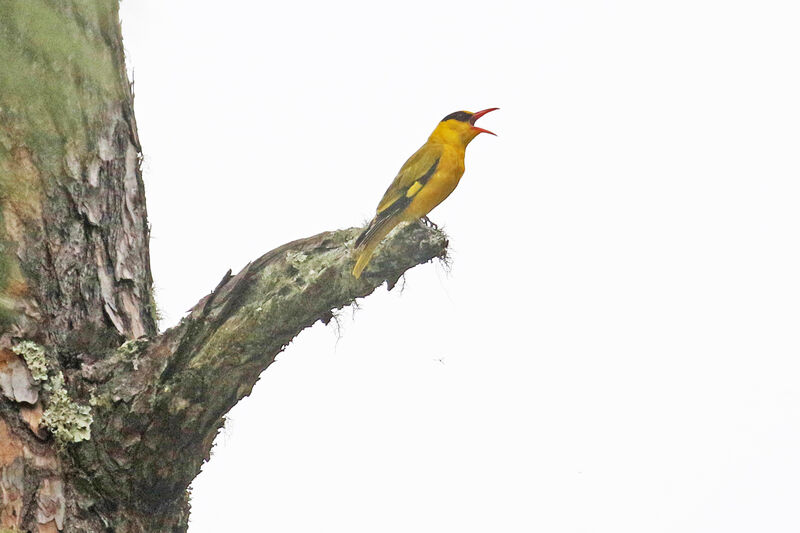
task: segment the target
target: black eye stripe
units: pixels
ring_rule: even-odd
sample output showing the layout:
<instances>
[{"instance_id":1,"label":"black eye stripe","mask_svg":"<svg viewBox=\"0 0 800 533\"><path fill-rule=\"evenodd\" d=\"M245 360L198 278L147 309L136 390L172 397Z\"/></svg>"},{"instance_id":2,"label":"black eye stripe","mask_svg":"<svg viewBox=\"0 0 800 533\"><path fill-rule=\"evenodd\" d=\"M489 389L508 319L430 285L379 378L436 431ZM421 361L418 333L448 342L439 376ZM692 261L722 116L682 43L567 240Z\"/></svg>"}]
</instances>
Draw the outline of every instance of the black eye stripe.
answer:
<instances>
[{"instance_id":1,"label":"black eye stripe","mask_svg":"<svg viewBox=\"0 0 800 533\"><path fill-rule=\"evenodd\" d=\"M449 120L455 120L465 122L469 122L473 114L465 111L458 111L448 115L442 119L442 122Z\"/></svg>"}]
</instances>

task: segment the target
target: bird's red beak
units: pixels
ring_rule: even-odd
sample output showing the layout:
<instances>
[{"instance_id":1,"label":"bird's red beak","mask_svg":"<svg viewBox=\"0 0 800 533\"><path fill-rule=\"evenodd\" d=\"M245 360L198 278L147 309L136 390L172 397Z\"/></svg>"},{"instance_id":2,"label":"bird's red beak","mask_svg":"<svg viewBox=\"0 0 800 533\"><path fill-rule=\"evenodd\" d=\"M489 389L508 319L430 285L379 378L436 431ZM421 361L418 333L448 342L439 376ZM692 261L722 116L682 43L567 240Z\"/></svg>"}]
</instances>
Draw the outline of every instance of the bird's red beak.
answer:
<instances>
[{"instance_id":1,"label":"bird's red beak","mask_svg":"<svg viewBox=\"0 0 800 533\"><path fill-rule=\"evenodd\" d=\"M498 108L487 108L489 109L482 110L474 113L470 119L470 124L472 125L472 129L477 131L479 133L486 133L491 134L496 136L496 134L488 130L474 126L474 124L479 118L488 113L500 109Z\"/></svg>"}]
</instances>

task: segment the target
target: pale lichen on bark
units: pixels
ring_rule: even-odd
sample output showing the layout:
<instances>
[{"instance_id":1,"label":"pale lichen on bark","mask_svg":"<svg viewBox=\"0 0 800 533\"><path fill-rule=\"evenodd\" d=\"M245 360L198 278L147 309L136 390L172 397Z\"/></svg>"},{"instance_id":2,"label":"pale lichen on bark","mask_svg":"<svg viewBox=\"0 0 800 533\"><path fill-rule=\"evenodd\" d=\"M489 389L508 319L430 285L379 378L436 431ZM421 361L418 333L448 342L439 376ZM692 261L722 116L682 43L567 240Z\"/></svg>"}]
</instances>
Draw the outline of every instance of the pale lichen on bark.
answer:
<instances>
[{"instance_id":1,"label":"pale lichen on bark","mask_svg":"<svg viewBox=\"0 0 800 533\"><path fill-rule=\"evenodd\" d=\"M91 407L87 405L82 405L74 401L65 387L63 372L59 370L50 371L49 367L55 366L55 362L48 362L47 350L42 346L32 341L24 340L13 347L12 351L23 358L34 382L37 386L36 392L41 388L45 393L41 401L44 405L41 420L59 443L63 444L88 440L91 435L90 427L92 422ZM36 394L29 399L27 403L36 404L40 396Z\"/></svg>"},{"instance_id":2,"label":"pale lichen on bark","mask_svg":"<svg viewBox=\"0 0 800 533\"><path fill-rule=\"evenodd\" d=\"M46 353L45 348L31 341L26 341L19 342L11 351L23 357L30 372L34 380L38 382L44 381L48 378L48 373Z\"/></svg>"},{"instance_id":3,"label":"pale lichen on bark","mask_svg":"<svg viewBox=\"0 0 800 533\"><path fill-rule=\"evenodd\" d=\"M92 414L90 406L77 403L70 396L64 385L64 379L63 375L59 370L44 387L50 394L47 400L42 420L60 444L75 443L90 439L91 435Z\"/></svg>"}]
</instances>

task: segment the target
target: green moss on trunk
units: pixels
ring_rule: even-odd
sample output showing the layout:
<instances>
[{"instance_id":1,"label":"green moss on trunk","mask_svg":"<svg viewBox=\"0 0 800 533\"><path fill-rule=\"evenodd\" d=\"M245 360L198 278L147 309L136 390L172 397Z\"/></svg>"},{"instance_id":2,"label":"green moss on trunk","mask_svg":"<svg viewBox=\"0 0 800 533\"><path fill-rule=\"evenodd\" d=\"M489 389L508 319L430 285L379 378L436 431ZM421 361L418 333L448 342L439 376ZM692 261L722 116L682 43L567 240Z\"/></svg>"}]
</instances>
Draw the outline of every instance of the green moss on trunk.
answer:
<instances>
[{"instance_id":1,"label":"green moss on trunk","mask_svg":"<svg viewBox=\"0 0 800 533\"><path fill-rule=\"evenodd\" d=\"M21 269L16 263L14 239L7 235L9 226L34 215L41 204L39 199L48 181L65 173L65 160L68 153L79 154L93 151L94 133L111 103L124 101L127 96L126 81L121 77L116 50L119 45L112 29L117 20L117 2L104 0L88 1L3 0L0 4L0 175L0 327L15 320L12 302L23 281L13 274Z\"/></svg>"}]
</instances>

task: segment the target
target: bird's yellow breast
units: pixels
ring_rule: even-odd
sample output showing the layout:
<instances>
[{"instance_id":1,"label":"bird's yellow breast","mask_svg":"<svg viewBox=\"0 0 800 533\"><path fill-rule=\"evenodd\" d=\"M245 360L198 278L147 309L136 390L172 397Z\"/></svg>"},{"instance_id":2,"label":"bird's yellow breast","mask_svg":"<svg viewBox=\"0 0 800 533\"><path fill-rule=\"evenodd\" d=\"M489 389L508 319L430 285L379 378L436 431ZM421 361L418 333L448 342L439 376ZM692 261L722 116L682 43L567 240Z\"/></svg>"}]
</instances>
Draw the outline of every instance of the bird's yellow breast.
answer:
<instances>
[{"instance_id":1,"label":"bird's yellow breast","mask_svg":"<svg viewBox=\"0 0 800 533\"><path fill-rule=\"evenodd\" d=\"M426 216L435 207L451 194L458 184L464 172L464 148L444 144L437 169L426 185L419 190L404 212L404 219L410 221Z\"/></svg>"}]
</instances>

